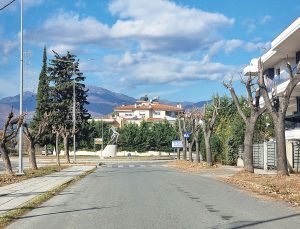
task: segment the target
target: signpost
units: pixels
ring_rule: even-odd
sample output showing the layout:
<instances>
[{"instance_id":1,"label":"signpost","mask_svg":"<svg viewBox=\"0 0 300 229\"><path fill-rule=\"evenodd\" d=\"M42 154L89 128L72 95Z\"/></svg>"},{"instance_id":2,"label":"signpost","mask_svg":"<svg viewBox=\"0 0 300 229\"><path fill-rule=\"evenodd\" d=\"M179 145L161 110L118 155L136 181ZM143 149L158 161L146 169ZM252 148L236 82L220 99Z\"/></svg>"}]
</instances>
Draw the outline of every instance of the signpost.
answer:
<instances>
[{"instance_id":1,"label":"signpost","mask_svg":"<svg viewBox=\"0 0 300 229\"><path fill-rule=\"evenodd\" d=\"M181 148L183 148L183 144L181 140L173 140L172 143L172 148L174 148L174 154L175 156L175 151L177 148L177 155L179 155L180 149Z\"/></svg>"},{"instance_id":2,"label":"signpost","mask_svg":"<svg viewBox=\"0 0 300 229\"><path fill-rule=\"evenodd\" d=\"M184 138L186 138L186 139L190 137L191 133L192 132L184 132L184 136L183 134Z\"/></svg>"},{"instance_id":3,"label":"signpost","mask_svg":"<svg viewBox=\"0 0 300 229\"><path fill-rule=\"evenodd\" d=\"M172 148L183 148L183 146L182 141L178 140L173 140L172 143Z\"/></svg>"},{"instance_id":4,"label":"signpost","mask_svg":"<svg viewBox=\"0 0 300 229\"><path fill-rule=\"evenodd\" d=\"M94 138L94 144L97 145L101 145L103 141L103 139L101 138Z\"/></svg>"}]
</instances>

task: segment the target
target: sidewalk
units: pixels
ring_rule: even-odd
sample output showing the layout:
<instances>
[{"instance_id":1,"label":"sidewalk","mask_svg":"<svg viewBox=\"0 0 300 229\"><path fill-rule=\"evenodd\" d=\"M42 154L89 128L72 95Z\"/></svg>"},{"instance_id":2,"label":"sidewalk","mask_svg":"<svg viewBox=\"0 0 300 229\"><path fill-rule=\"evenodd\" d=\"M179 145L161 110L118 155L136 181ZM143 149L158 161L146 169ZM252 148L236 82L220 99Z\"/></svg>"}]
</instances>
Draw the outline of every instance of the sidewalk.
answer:
<instances>
[{"instance_id":1,"label":"sidewalk","mask_svg":"<svg viewBox=\"0 0 300 229\"><path fill-rule=\"evenodd\" d=\"M21 182L1 187L0 188L0 216L1 216L11 210L13 210L20 206L24 204L28 201L57 187L71 180L77 176L96 167L94 166L74 166L69 168L46 176L29 179Z\"/></svg>"}]
</instances>

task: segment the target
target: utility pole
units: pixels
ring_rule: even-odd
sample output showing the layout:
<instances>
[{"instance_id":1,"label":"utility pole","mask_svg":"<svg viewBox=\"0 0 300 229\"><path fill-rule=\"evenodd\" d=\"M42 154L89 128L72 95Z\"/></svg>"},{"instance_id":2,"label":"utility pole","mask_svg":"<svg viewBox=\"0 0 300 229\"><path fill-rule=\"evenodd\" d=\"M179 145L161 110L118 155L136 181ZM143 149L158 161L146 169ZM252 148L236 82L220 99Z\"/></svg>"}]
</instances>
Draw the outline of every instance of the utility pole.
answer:
<instances>
[{"instance_id":1,"label":"utility pole","mask_svg":"<svg viewBox=\"0 0 300 229\"><path fill-rule=\"evenodd\" d=\"M76 163L76 83L74 78L73 89L73 115L72 119L73 123L73 145L74 159L74 163Z\"/></svg>"},{"instance_id":2,"label":"utility pole","mask_svg":"<svg viewBox=\"0 0 300 229\"><path fill-rule=\"evenodd\" d=\"M20 27L21 25L20 32L20 75L20 115L22 115L23 111L23 0L21 0L20 3L20 16L21 14L20 21ZM24 174L23 169L23 127L22 124L19 130L19 145L18 143L19 149L19 169L18 174Z\"/></svg>"},{"instance_id":3,"label":"utility pole","mask_svg":"<svg viewBox=\"0 0 300 229\"><path fill-rule=\"evenodd\" d=\"M104 133L103 135L104 129L103 131L104 126L103 123L104 121L103 120L101 121L102 127L102 140L101 151L101 159L104 159L102 157L103 157L104 143Z\"/></svg>"}]
</instances>

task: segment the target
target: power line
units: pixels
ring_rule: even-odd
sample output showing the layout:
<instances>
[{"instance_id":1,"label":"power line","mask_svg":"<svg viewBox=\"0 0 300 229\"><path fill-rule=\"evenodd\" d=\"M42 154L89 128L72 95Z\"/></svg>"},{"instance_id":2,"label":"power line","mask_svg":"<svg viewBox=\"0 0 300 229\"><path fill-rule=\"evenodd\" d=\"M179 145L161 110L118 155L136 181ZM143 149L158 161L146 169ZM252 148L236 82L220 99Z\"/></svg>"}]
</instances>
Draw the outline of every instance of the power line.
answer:
<instances>
[{"instance_id":1,"label":"power line","mask_svg":"<svg viewBox=\"0 0 300 229\"><path fill-rule=\"evenodd\" d=\"M1 11L3 10L17 0L13 0L4 6L0 8L0 12Z\"/></svg>"}]
</instances>

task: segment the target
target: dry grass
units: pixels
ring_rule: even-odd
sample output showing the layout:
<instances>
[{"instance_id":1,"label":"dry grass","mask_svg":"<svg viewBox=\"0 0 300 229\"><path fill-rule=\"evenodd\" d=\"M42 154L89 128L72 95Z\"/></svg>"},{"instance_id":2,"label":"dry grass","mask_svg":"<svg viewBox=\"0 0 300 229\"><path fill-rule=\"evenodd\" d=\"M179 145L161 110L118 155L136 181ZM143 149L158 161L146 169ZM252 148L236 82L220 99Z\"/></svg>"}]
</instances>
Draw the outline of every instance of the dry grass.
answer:
<instances>
[{"instance_id":1,"label":"dry grass","mask_svg":"<svg viewBox=\"0 0 300 229\"><path fill-rule=\"evenodd\" d=\"M194 162L192 163L188 161L178 160L168 163L167 166L169 166L178 169L182 171L191 172L196 172L218 168L218 165L210 166L205 162L196 163Z\"/></svg>"},{"instance_id":2,"label":"dry grass","mask_svg":"<svg viewBox=\"0 0 300 229\"><path fill-rule=\"evenodd\" d=\"M20 176L16 175L10 176L12 175L2 174L0 176L0 187L3 186L19 182L32 178L37 177L44 176L52 173L57 172L61 170L70 167L66 165L61 165L60 167L56 165L54 166L47 166L38 168L38 170L36 170L28 169L24 170L24 175Z\"/></svg>"},{"instance_id":3,"label":"dry grass","mask_svg":"<svg viewBox=\"0 0 300 229\"><path fill-rule=\"evenodd\" d=\"M246 172L239 172L231 177L223 178L227 182L236 185L246 190L265 196L273 198L277 200L283 200L289 202L293 206L300 206L300 174L292 174L289 176L264 175L253 174Z\"/></svg>"}]
</instances>

